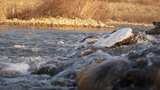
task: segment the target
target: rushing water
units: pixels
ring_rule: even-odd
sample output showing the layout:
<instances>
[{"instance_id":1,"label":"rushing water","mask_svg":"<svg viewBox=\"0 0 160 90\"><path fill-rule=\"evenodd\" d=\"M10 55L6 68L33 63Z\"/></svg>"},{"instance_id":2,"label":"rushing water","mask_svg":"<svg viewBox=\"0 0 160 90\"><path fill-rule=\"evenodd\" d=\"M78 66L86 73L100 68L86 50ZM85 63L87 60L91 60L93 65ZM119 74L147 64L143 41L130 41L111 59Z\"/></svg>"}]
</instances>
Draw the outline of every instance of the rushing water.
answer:
<instances>
[{"instance_id":1,"label":"rushing water","mask_svg":"<svg viewBox=\"0 0 160 90\"><path fill-rule=\"evenodd\" d=\"M108 33L94 32L73 32L59 31L49 30L29 29L10 27L1 27L0 30L1 30L0 35L0 90L77 90L76 84L75 82L76 72L78 72L79 68L91 63L98 58L103 60L104 59L108 59L113 57L110 55L118 56L122 56L127 54L131 51L137 50L142 51L147 48L154 46L150 43L143 43L143 44L127 46L118 48L110 49L109 48L102 51L101 50L94 53L90 55L83 57L80 58L79 55L80 51L87 48L89 46L83 46L83 48L81 42L79 41L86 37L90 35L95 36L104 37L108 35Z\"/></svg>"},{"instance_id":2,"label":"rushing water","mask_svg":"<svg viewBox=\"0 0 160 90\"><path fill-rule=\"evenodd\" d=\"M29 29L10 27L1 27L0 30L1 30L0 35L0 90L48 90L52 89L53 90L57 89L58 90L72 90L76 89L74 83L75 85L75 81L72 79L67 78L63 78L63 75L60 79L58 75L58 74L62 75L72 70L68 69L69 71L66 69L71 66L74 60L79 59L74 57L73 56L78 52L76 51L79 46L79 41L88 35L102 34L100 33L91 33L75 32L71 32L48 30ZM32 74L41 67L41 65L45 64L48 63L52 66L58 67L62 67L55 75L55 76L44 74ZM72 75L71 74L70 78L74 78L76 76Z\"/></svg>"}]
</instances>

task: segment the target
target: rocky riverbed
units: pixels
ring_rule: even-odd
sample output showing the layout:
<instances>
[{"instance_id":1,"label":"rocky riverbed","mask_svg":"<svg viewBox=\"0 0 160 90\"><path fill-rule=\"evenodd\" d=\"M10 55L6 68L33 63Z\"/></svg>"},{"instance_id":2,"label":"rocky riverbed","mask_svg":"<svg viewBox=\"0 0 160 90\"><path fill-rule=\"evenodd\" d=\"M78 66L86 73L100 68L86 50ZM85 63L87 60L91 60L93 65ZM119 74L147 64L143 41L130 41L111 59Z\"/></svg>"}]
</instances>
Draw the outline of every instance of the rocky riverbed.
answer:
<instances>
[{"instance_id":1,"label":"rocky riverbed","mask_svg":"<svg viewBox=\"0 0 160 90\"><path fill-rule=\"evenodd\" d=\"M126 28L128 33L127 33L122 29L118 32L66 32L46 30L41 30L14 28L1 28L2 32L0 32L0 90L159 90L159 86L160 84L159 80L160 54L160 36L156 35L146 34L143 29L137 29ZM117 38L116 41L114 38L118 35L122 36L126 34L126 37ZM112 38L113 41L109 41L111 43L108 43L108 38Z\"/></svg>"}]
</instances>

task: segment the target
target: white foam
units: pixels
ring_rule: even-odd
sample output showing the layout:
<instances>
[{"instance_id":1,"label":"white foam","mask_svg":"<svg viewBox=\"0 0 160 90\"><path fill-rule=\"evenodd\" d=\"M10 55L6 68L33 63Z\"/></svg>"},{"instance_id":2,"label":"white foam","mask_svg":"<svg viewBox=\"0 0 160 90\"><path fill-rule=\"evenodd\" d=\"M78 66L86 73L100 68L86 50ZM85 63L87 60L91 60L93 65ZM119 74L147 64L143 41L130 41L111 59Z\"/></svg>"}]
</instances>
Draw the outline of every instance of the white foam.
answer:
<instances>
[{"instance_id":1,"label":"white foam","mask_svg":"<svg viewBox=\"0 0 160 90\"><path fill-rule=\"evenodd\" d=\"M12 47L23 49L21 48L26 48L26 46L24 45L15 45Z\"/></svg>"},{"instance_id":2,"label":"white foam","mask_svg":"<svg viewBox=\"0 0 160 90\"><path fill-rule=\"evenodd\" d=\"M1 64L0 63L1 67L1 71L4 72L15 72L21 74L27 74L30 67L28 64L24 63L3 63L3 65Z\"/></svg>"}]
</instances>

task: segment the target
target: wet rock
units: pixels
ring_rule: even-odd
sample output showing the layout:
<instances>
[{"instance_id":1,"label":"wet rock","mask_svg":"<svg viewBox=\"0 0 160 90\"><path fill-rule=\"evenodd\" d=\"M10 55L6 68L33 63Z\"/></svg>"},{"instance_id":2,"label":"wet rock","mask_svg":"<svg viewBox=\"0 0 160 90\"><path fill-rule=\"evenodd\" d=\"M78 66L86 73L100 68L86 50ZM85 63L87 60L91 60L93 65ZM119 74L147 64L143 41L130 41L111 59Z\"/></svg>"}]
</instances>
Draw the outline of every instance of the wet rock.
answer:
<instances>
[{"instance_id":1,"label":"wet rock","mask_svg":"<svg viewBox=\"0 0 160 90\"><path fill-rule=\"evenodd\" d=\"M63 87L67 87L65 86L72 87L76 87L75 80L62 78L59 78L57 79L51 83L53 85Z\"/></svg>"},{"instance_id":2,"label":"wet rock","mask_svg":"<svg viewBox=\"0 0 160 90\"><path fill-rule=\"evenodd\" d=\"M145 32L148 34L156 35L160 34L160 22L153 22L154 28L148 31Z\"/></svg>"},{"instance_id":3,"label":"wet rock","mask_svg":"<svg viewBox=\"0 0 160 90\"><path fill-rule=\"evenodd\" d=\"M36 74L40 75L44 74L52 76L58 73L64 69L65 67L65 65L64 64L59 62L59 63L52 61L50 62L48 62L44 64L40 65L38 69L32 72L32 74Z\"/></svg>"},{"instance_id":4,"label":"wet rock","mask_svg":"<svg viewBox=\"0 0 160 90\"><path fill-rule=\"evenodd\" d=\"M45 87L41 88L36 87L28 90L78 90L74 87L68 87L70 88L66 87L52 87L48 88L50 87L43 88Z\"/></svg>"},{"instance_id":5,"label":"wet rock","mask_svg":"<svg viewBox=\"0 0 160 90\"><path fill-rule=\"evenodd\" d=\"M151 88L154 86L152 86L152 82L149 78L149 75L147 75L148 73L144 71L146 70L137 69L133 69L129 70L125 75L123 79L122 77L115 85L113 89L114 90L155 90Z\"/></svg>"},{"instance_id":6,"label":"wet rock","mask_svg":"<svg viewBox=\"0 0 160 90\"><path fill-rule=\"evenodd\" d=\"M99 39L95 36L88 36L86 37L80 41L82 43L89 44L93 44Z\"/></svg>"},{"instance_id":7,"label":"wet rock","mask_svg":"<svg viewBox=\"0 0 160 90\"><path fill-rule=\"evenodd\" d=\"M9 76L13 77L14 76L28 74L29 72L28 71L30 67L28 64L22 63L0 63L0 76L2 76L6 77L4 76L11 77Z\"/></svg>"},{"instance_id":8,"label":"wet rock","mask_svg":"<svg viewBox=\"0 0 160 90\"><path fill-rule=\"evenodd\" d=\"M160 50L159 46L154 46L140 50L137 49L137 50L129 52L128 54L128 58L131 59L135 59L143 57L149 58L151 54L154 55L160 55Z\"/></svg>"},{"instance_id":9,"label":"wet rock","mask_svg":"<svg viewBox=\"0 0 160 90\"><path fill-rule=\"evenodd\" d=\"M152 52L156 53L155 55L151 55L149 58L148 55L142 56L144 57L139 57L133 60L122 60L112 59L114 60L105 61L100 64L95 64L85 68L86 69L81 70L81 71L78 75L77 83L80 90L159 90L160 82L159 83L160 79L160 58L158 55L157 57L157 52L155 50ZM146 50L145 51L146 53Z\"/></svg>"},{"instance_id":10,"label":"wet rock","mask_svg":"<svg viewBox=\"0 0 160 90\"><path fill-rule=\"evenodd\" d=\"M122 78L125 73L131 66L129 61L127 60L110 60L108 61L104 61L103 63L96 65L95 65L88 67L80 72L78 75L78 79L77 80L79 89L82 90L113 90L114 86L114 83L118 82L120 78Z\"/></svg>"},{"instance_id":11,"label":"wet rock","mask_svg":"<svg viewBox=\"0 0 160 90\"><path fill-rule=\"evenodd\" d=\"M134 45L132 44L142 43L150 41L144 33L140 32L135 32L133 36L128 39L125 40L125 41L118 43L121 45L132 45L130 44Z\"/></svg>"},{"instance_id":12,"label":"wet rock","mask_svg":"<svg viewBox=\"0 0 160 90\"><path fill-rule=\"evenodd\" d=\"M160 22L155 22L157 21L153 22L153 24L155 27L156 28L160 28Z\"/></svg>"},{"instance_id":13,"label":"wet rock","mask_svg":"<svg viewBox=\"0 0 160 90\"><path fill-rule=\"evenodd\" d=\"M95 52L96 52L96 48L91 48L87 49L83 51L81 51L80 55L81 57L86 56Z\"/></svg>"},{"instance_id":14,"label":"wet rock","mask_svg":"<svg viewBox=\"0 0 160 90\"><path fill-rule=\"evenodd\" d=\"M57 67L54 65L52 64L48 65L50 64L46 65L40 66L40 68L32 73L34 74L38 74L39 75L44 74L51 75L51 76L57 73Z\"/></svg>"},{"instance_id":15,"label":"wet rock","mask_svg":"<svg viewBox=\"0 0 160 90\"><path fill-rule=\"evenodd\" d=\"M112 47L116 44L122 42L122 43L128 39L129 39L134 35L132 29L130 28L124 28L122 29L121 29L113 33L107 38L102 38L97 41L94 45L97 47Z\"/></svg>"}]
</instances>

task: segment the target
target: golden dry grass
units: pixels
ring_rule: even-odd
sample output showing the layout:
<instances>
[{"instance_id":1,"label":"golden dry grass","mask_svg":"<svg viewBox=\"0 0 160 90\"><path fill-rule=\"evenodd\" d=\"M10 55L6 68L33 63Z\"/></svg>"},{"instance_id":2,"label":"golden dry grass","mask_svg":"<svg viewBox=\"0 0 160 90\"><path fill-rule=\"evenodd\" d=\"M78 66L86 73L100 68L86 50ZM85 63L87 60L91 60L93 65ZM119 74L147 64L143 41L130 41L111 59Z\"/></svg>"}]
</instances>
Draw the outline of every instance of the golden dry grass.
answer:
<instances>
[{"instance_id":1,"label":"golden dry grass","mask_svg":"<svg viewBox=\"0 0 160 90\"><path fill-rule=\"evenodd\" d=\"M84 21L89 19L96 20L99 22L101 21L105 23L105 22L112 21L124 22L139 23L150 23L153 21L159 21L160 19L160 0L0 0L0 19L13 19L15 18L24 20L24 19L41 18L56 17L70 18L68 23L72 21L70 19L74 19L76 17L83 19ZM62 20L56 20L58 22ZM54 20L48 20L50 21L48 22L52 21ZM79 23L83 22L79 20L80 21Z\"/></svg>"},{"instance_id":2,"label":"golden dry grass","mask_svg":"<svg viewBox=\"0 0 160 90\"><path fill-rule=\"evenodd\" d=\"M2 23L6 24L19 25L23 24L21 25L30 26L39 26L37 27L41 26L45 26L43 27L47 26L52 27L52 26L57 27L63 26L61 27L68 26L83 27L106 27L106 25L102 22L99 21L99 22L95 20L91 19L84 19L76 18L72 19L59 17L60 18L55 18L49 17L51 18L44 18L34 19L24 20L16 19L8 20L10 19L0 21L0 24L4 24Z\"/></svg>"},{"instance_id":3,"label":"golden dry grass","mask_svg":"<svg viewBox=\"0 0 160 90\"><path fill-rule=\"evenodd\" d=\"M108 12L109 17L111 20L120 21L136 22L141 23L151 23L153 21L159 21L160 19L160 6L144 5L135 4L129 3L125 4L127 3L110 3L109 6L109 14Z\"/></svg>"}]
</instances>

